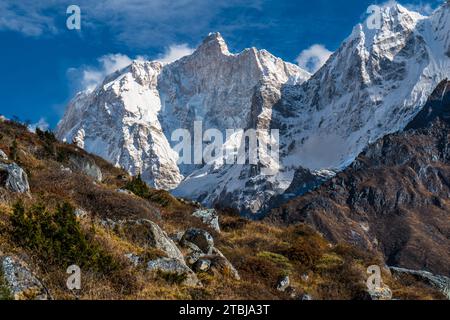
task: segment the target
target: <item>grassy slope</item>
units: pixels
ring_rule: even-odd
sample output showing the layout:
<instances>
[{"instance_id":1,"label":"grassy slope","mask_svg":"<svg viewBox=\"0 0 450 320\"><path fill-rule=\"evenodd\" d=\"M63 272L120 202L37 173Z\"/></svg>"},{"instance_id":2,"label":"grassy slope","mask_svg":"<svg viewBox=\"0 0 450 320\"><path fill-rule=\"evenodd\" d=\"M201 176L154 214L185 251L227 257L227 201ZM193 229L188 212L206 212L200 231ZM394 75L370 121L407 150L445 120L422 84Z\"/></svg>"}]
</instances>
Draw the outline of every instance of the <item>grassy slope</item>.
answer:
<instances>
[{"instance_id":1,"label":"grassy slope","mask_svg":"<svg viewBox=\"0 0 450 320\"><path fill-rule=\"evenodd\" d=\"M205 273L198 276L205 285L201 288L190 288L171 283L156 275L129 266L123 256L131 252L152 256L156 254L125 237L104 228L99 222L103 219L145 218L154 221L169 234L182 231L190 227L207 228L191 215L195 206L177 200L164 191L150 190L150 194L143 198L117 192L117 188L122 188L131 180L125 171L112 166L102 159L88 154L74 146L55 142L51 138L30 133L23 126L10 122L0 122L0 148L28 172L32 192L31 196L13 194L0 187L0 253L21 255L30 263L56 299L71 299L76 296L65 287L67 276L64 263L57 259L43 259L42 253L13 239L14 227L11 222L12 207L20 199L27 210L38 204L45 204L46 210L54 213L62 203L68 203L76 208L82 208L90 213L89 218L77 222L88 242L109 256L116 267L106 271L87 267L83 272L82 289L76 297L84 299L288 299L289 295L277 291L274 286L281 275L290 275L292 285L296 287L298 294L307 293L318 299L348 299L360 297L363 293L366 276L365 271L368 265L380 263L380 259L342 245L332 246L319 235L306 226L277 227L261 222L248 221L232 213L222 212L220 221L223 231L220 235L211 229L217 246L239 271L242 281L236 281L226 274ZM61 170L61 166L67 166L67 158L71 153L91 158L101 167L104 178L102 183L94 183L89 177L77 172L71 173ZM383 279L394 290L394 298L429 299L440 297L437 293L412 281L402 283L385 274ZM306 282L302 275L309 275Z\"/></svg>"}]
</instances>

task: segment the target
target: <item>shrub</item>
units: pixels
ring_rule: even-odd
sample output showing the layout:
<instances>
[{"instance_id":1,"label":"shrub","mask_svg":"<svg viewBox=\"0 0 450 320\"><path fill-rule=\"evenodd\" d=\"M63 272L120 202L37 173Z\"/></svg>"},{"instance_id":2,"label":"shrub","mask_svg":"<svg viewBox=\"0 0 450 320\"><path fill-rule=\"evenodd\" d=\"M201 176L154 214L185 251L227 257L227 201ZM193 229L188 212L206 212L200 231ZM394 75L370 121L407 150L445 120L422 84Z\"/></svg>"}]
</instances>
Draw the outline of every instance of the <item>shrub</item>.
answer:
<instances>
[{"instance_id":1,"label":"shrub","mask_svg":"<svg viewBox=\"0 0 450 320\"><path fill-rule=\"evenodd\" d=\"M4 275L1 266L0 267L0 300L13 300L13 297L11 292L8 287L4 278Z\"/></svg>"},{"instance_id":2,"label":"shrub","mask_svg":"<svg viewBox=\"0 0 450 320\"><path fill-rule=\"evenodd\" d=\"M12 232L11 230L12 239L15 243L29 250L38 256L40 261L63 267L73 264L77 264L82 268L86 268L96 272L108 273L118 269L118 265L114 260L112 256L107 253L97 244L90 241L89 237L82 232L81 227L75 216L73 207L66 203L58 207L54 212L50 212L42 205L34 205L28 212L20 202L14 205L11 220Z\"/></svg>"},{"instance_id":3,"label":"shrub","mask_svg":"<svg viewBox=\"0 0 450 320\"><path fill-rule=\"evenodd\" d=\"M143 181L141 176L140 173L137 177L132 177L131 181L128 182L124 188L125 189L130 191L136 195L142 198L146 199L150 197L150 189L147 184Z\"/></svg>"},{"instance_id":4,"label":"shrub","mask_svg":"<svg viewBox=\"0 0 450 320\"><path fill-rule=\"evenodd\" d=\"M167 283L174 285L179 285L183 283L187 278L187 275L185 274L179 274L175 272L172 272L158 271L157 274L160 278L164 279Z\"/></svg>"},{"instance_id":5,"label":"shrub","mask_svg":"<svg viewBox=\"0 0 450 320\"><path fill-rule=\"evenodd\" d=\"M140 173L137 177L132 177L132 180L128 182L124 188L125 189L130 191L136 195L151 202L156 203L163 207L167 207L171 205L179 205L178 201L166 191L162 190L151 189L142 179Z\"/></svg>"},{"instance_id":6,"label":"shrub","mask_svg":"<svg viewBox=\"0 0 450 320\"><path fill-rule=\"evenodd\" d=\"M257 253L257 257L265 259L272 262L273 263L279 267L283 269L283 275L285 275L289 274L292 268L292 264L290 263L288 258L282 255L275 253L264 251Z\"/></svg>"},{"instance_id":7,"label":"shrub","mask_svg":"<svg viewBox=\"0 0 450 320\"><path fill-rule=\"evenodd\" d=\"M309 268L313 267L321 257L322 255L321 249L314 245L314 243L310 241L306 241L305 239L299 238L294 242L292 246L285 250L284 255L288 257L290 260L295 261L301 263L304 267Z\"/></svg>"},{"instance_id":8,"label":"shrub","mask_svg":"<svg viewBox=\"0 0 450 320\"><path fill-rule=\"evenodd\" d=\"M55 144L57 140L54 134L50 131L43 131L38 128L36 130L36 134L43 143L45 152L49 155L53 155L52 156L56 154L56 148Z\"/></svg>"},{"instance_id":9,"label":"shrub","mask_svg":"<svg viewBox=\"0 0 450 320\"><path fill-rule=\"evenodd\" d=\"M18 144L16 139L14 139L10 148L11 160L16 161L17 161L18 153Z\"/></svg>"},{"instance_id":10,"label":"shrub","mask_svg":"<svg viewBox=\"0 0 450 320\"><path fill-rule=\"evenodd\" d=\"M241 272L247 273L246 277L255 281L259 281L261 280L265 282L271 286L277 281L280 276L286 275L286 270L281 266L266 257L256 256L251 256L241 263L235 265L239 270Z\"/></svg>"}]
</instances>

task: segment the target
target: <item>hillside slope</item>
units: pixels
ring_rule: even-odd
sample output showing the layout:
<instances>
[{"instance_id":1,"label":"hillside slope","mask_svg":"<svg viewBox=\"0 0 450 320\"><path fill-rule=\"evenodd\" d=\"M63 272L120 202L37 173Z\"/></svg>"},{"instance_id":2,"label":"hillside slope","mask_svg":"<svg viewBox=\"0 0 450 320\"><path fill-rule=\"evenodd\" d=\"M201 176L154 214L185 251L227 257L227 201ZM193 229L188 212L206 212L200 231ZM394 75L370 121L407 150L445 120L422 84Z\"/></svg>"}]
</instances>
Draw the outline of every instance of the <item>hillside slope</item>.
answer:
<instances>
[{"instance_id":1,"label":"hillside slope","mask_svg":"<svg viewBox=\"0 0 450 320\"><path fill-rule=\"evenodd\" d=\"M305 225L278 227L262 222L249 221L232 212L218 212L203 210L198 204L178 200L166 192L148 188L139 177L131 178L123 171L75 146L58 142L51 133L38 131L35 135L18 123L2 120L0 124L0 282L0 299L213 299L342 299L369 298L365 286L367 265L382 264L381 258L344 245L331 245L325 239ZM383 270L383 280L391 289L395 298L408 299L442 299L442 294L417 282L407 282L391 276L388 270ZM66 286L68 265L80 265L82 273L81 290L68 290Z\"/></svg>"},{"instance_id":2,"label":"hillside slope","mask_svg":"<svg viewBox=\"0 0 450 320\"><path fill-rule=\"evenodd\" d=\"M425 270L437 274L450 276L450 149L449 145L450 129L450 82L444 81L437 87L420 113L409 123L404 132L386 136L368 147L350 167L317 189L284 205L272 212L268 220L287 224L306 222L324 234L329 240L339 242L344 241L368 250L379 250L384 254L387 265L417 270Z\"/></svg>"}]
</instances>

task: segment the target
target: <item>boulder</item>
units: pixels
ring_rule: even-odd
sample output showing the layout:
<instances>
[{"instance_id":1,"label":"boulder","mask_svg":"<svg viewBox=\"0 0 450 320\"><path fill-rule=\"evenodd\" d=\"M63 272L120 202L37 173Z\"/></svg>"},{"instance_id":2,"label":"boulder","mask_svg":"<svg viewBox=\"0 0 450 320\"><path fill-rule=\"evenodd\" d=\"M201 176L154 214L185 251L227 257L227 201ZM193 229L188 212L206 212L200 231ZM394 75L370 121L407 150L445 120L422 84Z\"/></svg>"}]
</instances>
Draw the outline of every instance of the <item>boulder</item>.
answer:
<instances>
[{"instance_id":1,"label":"boulder","mask_svg":"<svg viewBox=\"0 0 450 320\"><path fill-rule=\"evenodd\" d=\"M83 209L79 208L76 208L74 212L75 216L79 219L84 219L88 217L89 216L88 212Z\"/></svg>"},{"instance_id":2,"label":"boulder","mask_svg":"<svg viewBox=\"0 0 450 320\"><path fill-rule=\"evenodd\" d=\"M155 223L149 220L143 219L137 220L128 220L124 221L118 225L127 236L141 245L158 249L164 252L168 257L184 262L184 257L172 239Z\"/></svg>"},{"instance_id":3,"label":"boulder","mask_svg":"<svg viewBox=\"0 0 450 320\"><path fill-rule=\"evenodd\" d=\"M301 276L302 281L307 282L309 281L309 277L308 273L303 273Z\"/></svg>"},{"instance_id":4,"label":"boulder","mask_svg":"<svg viewBox=\"0 0 450 320\"><path fill-rule=\"evenodd\" d=\"M406 274L412 276L418 280L423 282L436 289L443 293L447 298L450 301L450 278L446 277L447 276L433 275L432 273L425 271L419 271L402 268L394 267L390 267L390 269L394 275L399 275Z\"/></svg>"},{"instance_id":5,"label":"boulder","mask_svg":"<svg viewBox=\"0 0 450 320\"><path fill-rule=\"evenodd\" d=\"M207 225L213 229L218 232L220 232L219 219L219 217L215 209L198 209L200 210L196 210L193 214L193 216L201 219L203 223Z\"/></svg>"},{"instance_id":6,"label":"boulder","mask_svg":"<svg viewBox=\"0 0 450 320\"><path fill-rule=\"evenodd\" d=\"M8 159L8 157L4 151L0 149L0 160L3 160L7 161Z\"/></svg>"},{"instance_id":7,"label":"boulder","mask_svg":"<svg viewBox=\"0 0 450 320\"><path fill-rule=\"evenodd\" d=\"M211 267L211 261L207 259L201 258L197 260L194 265L194 271L199 272L207 272Z\"/></svg>"},{"instance_id":8,"label":"boulder","mask_svg":"<svg viewBox=\"0 0 450 320\"><path fill-rule=\"evenodd\" d=\"M308 294L303 294L300 298L300 300L305 301L309 301L313 300L312 296Z\"/></svg>"},{"instance_id":9,"label":"boulder","mask_svg":"<svg viewBox=\"0 0 450 320\"><path fill-rule=\"evenodd\" d=\"M186 242L189 242L196 245L197 247L201 249L203 253L207 254L211 254L212 250L214 247L214 240L211 234L204 230L199 229L195 228L189 228L184 234L181 240L181 244L185 246L186 246Z\"/></svg>"},{"instance_id":10,"label":"boulder","mask_svg":"<svg viewBox=\"0 0 450 320\"><path fill-rule=\"evenodd\" d=\"M385 286L377 288L371 289L370 289L367 291L370 296L371 300L391 300L392 298L392 292L390 288L386 286Z\"/></svg>"},{"instance_id":11,"label":"boulder","mask_svg":"<svg viewBox=\"0 0 450 320\"><path fill-rule=\"evenodd\" d=\"M281 292L285 292L286 290L290 285L290 280L289 276L284 276L279 279L277 284L276 289Z\"/></svg>"},{"instance_id":12,"label":"boulder","mask_svg":"<svg viewBox=\"0 0 450 320\"><path fill-rule=\"evenodd\" d=\"M174 274L179 276L184 277L182 284L189 286L196 286L201 284L194 272L183 262L179 260L171 258L158 258L160 259L153 260L148 262L147 267L147 271L157 271L165 273Z\"/></svg>"},{"instance_id":13,"label":"boulder","mask_svg":"<svg viewBox=\"0 0 450 320\"><path fill-rule=\"evenodd\" d=\"M28 179L28 177L25 171L15 163L8 164L0 162L0 183L9 190L14 192L23 193L28 193L30 190Z\"/></svg>"},{"instance_id":14,"label":"boulder","mask_svg":"<svg viewBox=\"0 0 450 320\"><path fill-rule=\"evenodd\" d=\"M0 266L7 288L10 292L14 300L49 300L51 298L47 290L42 283L29 269L27 265L22 261L16 258L8 256L0 257Z\"/></svg>"},{"instance_id":15,"label":"boulder","mask_svg":"<svg viewBox=\"0 0 450 320\"><path fill-rule=\"evenodd\" d=\"M141 258L137 255L133 253L127 253L129 254L125 254L124 256L130 263L132 265L135 267L138 267L141 263Z\"/></svg>"},{"instance_id":16,"label":"boulder","mask_svg":"<svg viewBox=\"0 0 450 320\"><path fill-rule=\"evenodd\" d=\"M79 155L72 154L69 158L69 161L71 168L75 170L83 173L90 177L94 178L96 182L101 182L103 179L102 171L101 171L100 167L96 165L95 161L87 157Z\"/></svg>"},{"instance_id":17,"label":"boulder","mask_svg":"<svg viewBox=\"0 0 450 320\"><path fill-rule=\"evenodd\" d=\"M177 232L173 234L169 235L169 236L174 242L179 243L180 243L182 238L184 234L184 232L180 231L182 232Z\"/></svg>"},{"instance_id":18,"label":"boulder","mask_svg":"<svg viewBox=\"0 0 450 320\"><path fill-rule=\"evenodd\" d=\"M224 272L229 272L229 273L234 279L239 281L241 279L239 274L238 272L231 263L222 253L219 249L215 248L212 248L212 255L213 255L211 259L211 268L219 271L223 273Z\"/></svg>"},{"instance_id":19,"label":"boulder","mask_svg":"<svg viewBox=\"0 0 450 320\"><path fill-rule=\"evenodd\" d=\"M117 189L116 191L119 193L125 194L127 195L134 196L134 193L128 190L124 189Z\"/></svg>"},{"instance_id":20,"label":"boulder","mask_svg":"<svg viewBox=\"0 0 450 320\"><path fill-rule=\"evenodd\" d=\"M186 259L185 257L186 262L190 265L194 265L201 257L205 256L204 252L197 246L195 244L186 241L184 245L184 246L187 250Z\"/></svg>"}]
</instances>

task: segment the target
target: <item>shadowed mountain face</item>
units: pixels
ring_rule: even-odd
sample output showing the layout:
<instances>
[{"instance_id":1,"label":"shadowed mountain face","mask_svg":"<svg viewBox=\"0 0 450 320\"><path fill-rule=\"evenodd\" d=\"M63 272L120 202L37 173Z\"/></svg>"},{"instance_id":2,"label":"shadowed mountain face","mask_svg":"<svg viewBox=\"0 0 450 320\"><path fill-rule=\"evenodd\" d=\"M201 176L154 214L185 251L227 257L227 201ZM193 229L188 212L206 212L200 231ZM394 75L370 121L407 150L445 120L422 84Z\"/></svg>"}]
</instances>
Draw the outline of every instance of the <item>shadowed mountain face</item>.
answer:
<instances>
[{"instance_id":1,"label":"shadowed mountain face","mask_svg":"<svg viewBox=\"0 0 450 320\"><path fill-rule=\"evenodd\" d=\"M450 146L450 81L443 81L438 86L423 109L410 123L404 132L386 136L368 147L348 169L339 174L316 190L294 200L278 209L272 211L268 219L278 223L287 223L307 222L323 233L329 239L336 242L349 242L370 250L379 250L384 254L387 265L395 265L418 270L427 270L437 274L450 275Z\"/></svg>"}]
</instances>

